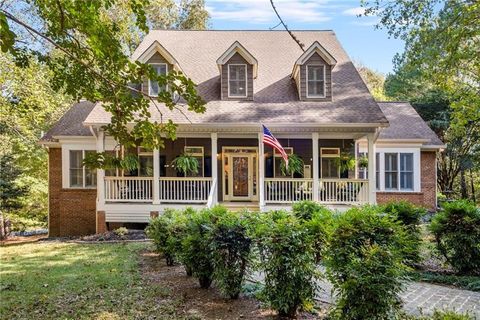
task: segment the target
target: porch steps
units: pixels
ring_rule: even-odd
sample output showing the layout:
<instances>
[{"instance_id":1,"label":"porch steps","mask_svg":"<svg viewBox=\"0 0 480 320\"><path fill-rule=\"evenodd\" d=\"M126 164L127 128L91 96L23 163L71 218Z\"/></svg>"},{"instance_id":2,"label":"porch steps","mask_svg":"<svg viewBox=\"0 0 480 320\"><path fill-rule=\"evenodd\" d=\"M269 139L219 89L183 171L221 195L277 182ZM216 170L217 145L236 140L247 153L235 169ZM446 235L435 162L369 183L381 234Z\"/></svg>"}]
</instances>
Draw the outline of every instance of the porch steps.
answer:
<instances>
[{"instance_id":1,"label":"porch steps","mask_svg":"<svg viewBox=\"0 0 480 320\"><path fill-rule=\"evenodd\" d=\"M246 209L249 211L253 211L258 212L260 211L259 203L257 202L220 202L220 205L224 206L230 210L233 211L237 212L242 211Z\"/></svg>"}]
</instances>

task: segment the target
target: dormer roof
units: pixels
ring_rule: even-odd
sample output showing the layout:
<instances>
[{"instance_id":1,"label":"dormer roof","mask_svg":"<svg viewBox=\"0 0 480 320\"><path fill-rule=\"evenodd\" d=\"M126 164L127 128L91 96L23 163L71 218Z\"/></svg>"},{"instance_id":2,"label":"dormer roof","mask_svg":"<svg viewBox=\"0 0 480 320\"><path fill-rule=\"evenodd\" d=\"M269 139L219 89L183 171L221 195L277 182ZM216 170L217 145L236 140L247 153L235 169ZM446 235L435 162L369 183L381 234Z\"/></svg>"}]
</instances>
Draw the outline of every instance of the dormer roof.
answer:
<instances>
[{"instance_id":1,"label":"dormer roof","mask_svg":"<svg viewBox=\"0 0 480 320\"><path fill-rule=\"evenodd\" d=\"M148 62L148 61L155 53L159 53L166 61L172 65L173 65L174 70L178 71L182 71L180 65L170 52L157 41L154 41L147 49L136 58L137 61L144 63Z\"/></svg>"},{"instance_id":2,"label":"dormer roof","mask_svg":"<svg viewBox=\"0 0 480 320\"><path fill-rule=\"evenodd\" d=\"M253 66L253 75L256 79L258 72L258 61L239 41L235 41L216 61L219 68L223 65L236 53L242 56L247 62Z\"/></svg>"},{"instance_id":3,"label":"dormer roof","mask_svg":"<svg viewBox=\"0 0 480 320\"><path fill-rule=\"evenodd\" d=\"M334 66L337 62L338 61L317 41L315 41L297 60L295 63L297 65L302 65L315 53L319 54L329 65Z\"/></svg>"}]
</instances>

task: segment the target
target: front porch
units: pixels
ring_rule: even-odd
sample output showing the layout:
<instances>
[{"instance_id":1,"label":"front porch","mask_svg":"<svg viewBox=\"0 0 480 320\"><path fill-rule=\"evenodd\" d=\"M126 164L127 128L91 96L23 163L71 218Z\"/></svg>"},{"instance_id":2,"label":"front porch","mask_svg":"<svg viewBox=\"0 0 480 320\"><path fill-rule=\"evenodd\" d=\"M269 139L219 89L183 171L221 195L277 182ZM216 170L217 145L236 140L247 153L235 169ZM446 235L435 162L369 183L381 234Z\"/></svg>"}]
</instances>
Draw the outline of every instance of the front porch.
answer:
<instances>
[{"instance_id":1,"label":"front porch","mask_svg":"<svg viewBox=\"0 0 480 320\"><path fill-rule=\"evenodd\" d=\"M367 137L370 154L375 154L374 147L375 130L351 130L334 133L311 132L307 134L289 133L274 133L288 153L297 155L303 162L301 173L297 172L286 175L280 168L282 159L271 147L265 146L262 142L262 134L240 133L235 134L218 132L191 134L183 134L175 141L166 141L166 149L149 151L139 149L137 153L140 166L135 172L125 172L107 173L103 170L97 170L97 211L105 212L107 222L148 222L151 212L161 212L166 208L182 208L189 206L198 208L211 207L220 203L236 209L240 204L253 210L265 211L281 207L288 207L296 201L309 200L330 206L352 206L375 202L375 175L366 176L366 170L360 170L356 159L358 155L357 140ZM195 153L200 165L198 174L193 175L179 173L172 162L176 157L187 150ZM101 131L97 134L97 151L109 150L111 144ZM340 168L337 158L348 153L356 164L353 168ZM370 173L375 170L375 158L368 157Z\"/></svg>"}]
</instances>

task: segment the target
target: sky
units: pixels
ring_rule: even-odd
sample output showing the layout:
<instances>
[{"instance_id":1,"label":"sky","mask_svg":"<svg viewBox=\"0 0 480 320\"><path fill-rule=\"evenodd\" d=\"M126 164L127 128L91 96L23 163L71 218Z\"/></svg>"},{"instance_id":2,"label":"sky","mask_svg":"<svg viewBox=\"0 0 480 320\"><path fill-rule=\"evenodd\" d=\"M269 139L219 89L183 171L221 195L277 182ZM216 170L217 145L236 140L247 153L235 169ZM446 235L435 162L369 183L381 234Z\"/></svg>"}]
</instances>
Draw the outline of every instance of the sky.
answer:
<instances>
[{"instance_id":1,"label":"sky","mask_svg":"<svg viewBox=\"0 0 480 320\"><path fill-rule=\"evenodd\" d=\"M375 25L378 21L378 17L357 17L364 11L360 6L360 0L275 0L274 2L280 15L291 30L333 30L352 60L359 62L372 69L386 74L392 72L393 67L392 60L395 54L403 51L403 42L397 39L389 38L386 30L375 29ZM267 30L277 25L279 21L272 9L269 0L206 0L206 6L211 16L211 29L244 29ZM282 26L278 26L275 30L281 30Z\"/></svg>"}]
</instances>

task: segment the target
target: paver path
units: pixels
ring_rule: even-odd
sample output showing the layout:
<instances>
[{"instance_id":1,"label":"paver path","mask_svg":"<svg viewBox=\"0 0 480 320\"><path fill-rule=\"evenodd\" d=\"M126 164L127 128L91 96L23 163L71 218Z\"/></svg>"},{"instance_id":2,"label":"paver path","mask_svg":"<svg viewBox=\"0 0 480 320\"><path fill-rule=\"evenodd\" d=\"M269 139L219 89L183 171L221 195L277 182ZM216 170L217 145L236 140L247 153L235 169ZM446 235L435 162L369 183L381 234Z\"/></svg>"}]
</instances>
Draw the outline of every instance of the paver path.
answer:
<instances>
[{"instance_id":1,"label":"paver path","mask_svg":"<svg viewBox=\"0 0 480 320\"><path fill-rule=\"evenodd\" d=\"M404 305L404 310L411 314L431 314L435 309L440 310L451 310L462 313L469 313L480 320L480 292L476 292L421 282L411 282L406 286L405 290L401 295ZM332 303L333 299L331 294L332 285L326 281L320 281L321 290L317 294L317 299L323 302Z\"/></svg>"}]
</instances>

